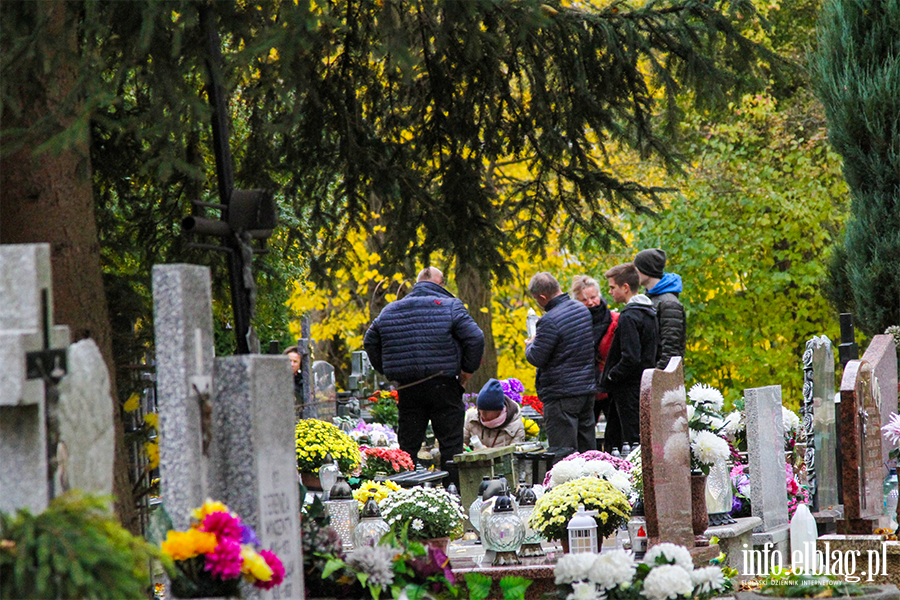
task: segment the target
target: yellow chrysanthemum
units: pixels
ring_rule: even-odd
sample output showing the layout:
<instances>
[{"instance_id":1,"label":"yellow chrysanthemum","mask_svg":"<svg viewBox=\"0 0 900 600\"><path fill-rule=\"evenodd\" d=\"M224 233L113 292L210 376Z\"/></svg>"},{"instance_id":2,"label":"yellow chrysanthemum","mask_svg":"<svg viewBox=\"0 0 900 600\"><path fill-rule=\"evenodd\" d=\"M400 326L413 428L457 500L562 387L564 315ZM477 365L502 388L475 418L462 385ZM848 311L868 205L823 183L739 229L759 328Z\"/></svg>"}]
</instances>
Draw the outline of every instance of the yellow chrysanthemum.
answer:
<instances>
[{"instance_id":1,"label":"yellow chrysanthemum","mask_svg":"<svg viewBox=\"0 0 900 600\"><path fill-rule=\"evenodd\" d=\"M263 557L256 552L253 548L247 545L241 545L241 552L242 561L241 572L245 577L248 582L259 581L269 581L273 575L272 569L268 565Z\"/></svg>"},{"instance_id":2,"label":"yellow chrysanthemum","mask_svg":"<svg viewBox=\"0 0 900 600\"><path fill-rule=\"evenodd\" d=\"M186 532L181 532L170 530L167 534L167 539L161 544L162 552L170 556L175 560L186 560L215 550L217 542L215 534L211 532L203 532L196 529L192 529Z\"/></svg>"},{"instance_id":3,"label":"yellow chrysanthemum","mask_svg":"<svg viewBox=\"0 0 900 600\"><path fill-rule=\"evenodd\" d=\"M229 512L228 508L224 503L207 499L201 507L192 511L192 516L196 521L201 522L209 514L215 512Z\"/></svg>"}]
</instances>

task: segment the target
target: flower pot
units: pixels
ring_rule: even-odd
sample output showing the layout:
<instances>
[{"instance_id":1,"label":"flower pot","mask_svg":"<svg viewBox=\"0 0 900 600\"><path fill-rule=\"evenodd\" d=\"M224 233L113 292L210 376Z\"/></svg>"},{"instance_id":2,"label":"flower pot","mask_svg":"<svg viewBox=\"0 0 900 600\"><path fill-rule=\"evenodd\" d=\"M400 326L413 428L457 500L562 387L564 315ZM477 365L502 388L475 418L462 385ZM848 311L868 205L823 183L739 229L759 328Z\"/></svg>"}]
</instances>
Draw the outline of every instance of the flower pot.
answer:
<instances>
[{"instance_id":1,"label":"flower pot","mask_svg":"<svg viewBox=\"0 0 900 600\"><path fill-rule=\"evenodd\" d=\"M706 482L707 476L701 473L691 473L692 522L692 526L693 532L696 537L702 537L709 524L709 518L706 503Z\"/></svg>"},{"instance_id":2,"label":"flower pot","mask_svg":"<svg viewBox=\"0 0 900 600\"><path fill-rule=\"evenodd\" d=\"M301 481L306 488L311 491L322 491L321 481L318 475L311 472L306 472L304 471L300 473Z\"/></svg>"},{"instance_id":3,"label":"flower pot","mask_svg":"<svg viewBox=\"0 0 900 600\"><path fill-rule=\"evenodd\" d=\"M900 599L900 591L895 584L887 584L883 585L868 585L864 586L864 595L844 597L854 600L896 600ZM756 591L743 591L735 594L736 600L772 600L775 596L766 595Z\"/></svg>"},{"instance_id":4,"label":"flower pot","mask_svg":"<svg viewBox=\"0 0 900 600\"><path fill-rule=\"evenodd\" d=\"M438 538L432 538L421 541L425 546L434 548L442 551L445 555L448 554L450 541L450 537L442 537Z\"/></svg>"},{"instance_id":5,"label":"flower pot","mask_svg":"<svg viewBox=\"0 0 900 600\"><path fill-rule=\"evenodd\" d=\"M562 544L562 549L564 554L569 554L569 541L567 537L564 537L564 538L560 540L561 546Z\"/></svg>"}]
</instances>

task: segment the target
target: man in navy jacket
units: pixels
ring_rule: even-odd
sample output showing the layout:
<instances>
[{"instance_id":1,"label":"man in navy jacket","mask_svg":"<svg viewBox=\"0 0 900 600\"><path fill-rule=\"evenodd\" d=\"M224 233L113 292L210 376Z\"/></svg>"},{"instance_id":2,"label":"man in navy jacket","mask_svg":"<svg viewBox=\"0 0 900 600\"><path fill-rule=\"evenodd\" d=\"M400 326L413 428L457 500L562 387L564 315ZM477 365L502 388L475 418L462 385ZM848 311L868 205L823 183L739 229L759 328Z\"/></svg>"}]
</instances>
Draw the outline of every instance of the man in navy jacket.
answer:
<instances>
[{"instance_id":1,"label":"man in navy jacket","mask_svg":"<svg viewBox=\"0 0 900 600\"><path fill-rule=\"evenodd\" d=\"M483 333L468 313L463 303L443 287L443 275L437 268L427 267L420 272L413 290L403 298L387 305L365 333L364 346L373 367L398 384L399 419L398 440L401 449L409 453L414 462L425 437L429 419L440 448L441 468L450 471L446 463L463 450L464 405L462 399L465 383L481 363L484 346ZM453 470L449 481L459 486L458 473Z\"/></svg>"},{"instance_id":2,"label":"man in navy jacket","mask_svg":"<svg viewBox=\"0 0 900 600\"><path fill-rule=\"evenodd\" d=\"M549 273L543 272L533 276L529 283L528 291L546 312L538 322L534 339L526 341L526 360L537 368L536 385L538 397L544 403L544 427L550 447L571 447L580 452L596 449L595 419L593 410L596 387L596 381L591 313L581 302L577 302L561 291L558 281Z\"/></svg>"}]
</instances>

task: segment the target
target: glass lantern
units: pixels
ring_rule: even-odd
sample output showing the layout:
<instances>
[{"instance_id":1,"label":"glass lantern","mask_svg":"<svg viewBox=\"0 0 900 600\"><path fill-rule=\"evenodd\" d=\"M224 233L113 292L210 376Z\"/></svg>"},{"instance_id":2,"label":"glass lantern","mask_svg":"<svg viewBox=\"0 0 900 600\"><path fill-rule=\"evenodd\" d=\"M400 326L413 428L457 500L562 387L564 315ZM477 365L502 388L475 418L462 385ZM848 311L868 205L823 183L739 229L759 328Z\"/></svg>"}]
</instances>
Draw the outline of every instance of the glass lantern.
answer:
<instances>
[{"instance_id":1,"label":"glass lantern","mask_svg":"<svg viewBox=\"0 0 900 600\"><path fill-rule=\"evenodd\" d=\"M593 516L597 511L585 511L583 505L579 505L576 513L570 520L567 526L569 546L569 554L586 553L597 553L598 549L597 524Z\"/></svg>"},{"instance_id":2,"label":"glass lantern","mask_svg":"<svg viewBox=\"0 0 900 600\"><path fill-rule=\"evenodd\" d=\"M525 535L521 549L519 551L519 556L524 557L537 557L544 556L544 552L541 544L543 538L540 533L529 526L528 523L534 508L537 498L536 494L530 485L525 484L521 489L519 495L519 507L517 512L525 527Z\"/></svg>"},{"instance_id":3,"label":"glass lantern","mask_svg":"<svg viewBox=\"0 0 900 600\"><path fill-rule=\"evenodd\" d=\"M712 465L707 476L705 496L710 526L719 526L737 522L729 515L732 509L733 495L730 473L730 469L726 460L719 460Z\"/></svg>"},{"instance_id":4,"label":"glass lantern","mask_svg":"<svg viewBox=\"0 0 900 600\"><path fill-rule=\"evenodd\" d=\"M521 564L516 552L521 548L525 535L525 526L515 510L508 495L502 495L495 498L492 515L484 522L483 541L485 549L497 551L493 562L494 566Z\"/></svg>"},{"instance_id":5,"label":"glass lantern","mask_svg":"<svg viewBox=\"0 0 900 600\"><path fill-rule=\"evenodd\" d=\"M627 528L631 545L635 558L639 559L643 557L647 549L647 541L646 522L644 516L632 516L627 524Z\"/></svg>"},{"instance_id":6,"label":"glass lantern","mask_svg":"<svg viewBox=\"0 0 900 600\"><path fill-rule=\"evenodd\" d=\"M480 533L480 510L483 503L483 494L490 482L490 477L485 474L478 488L476 497L469 507L469 520L475 530Z\"/></svg>"},{"instance_id":7,"label":"glass lantern","mask_svg":"<svg viewBox=\"0 0 900 600\"><path fill-rule=\"evenodd\" d=\"M345 551L353 548L353 532L359 522L359 508L357 500L353 499L351 489L345 477L339 473L337 482L330 491L329 498L325 503L326 511L331 520L331 525L340 536Z\"/></svg>"},{"instance_id":8,"label":"glass lantern","mask_svg":"<svg viewBox=\"0 0 900 600\"><path fill-rule=\"evenodd\" d=\"M320 466L318 474L325 500L329 500L330 490L334 487L340 474L340 469L336 460L333 459L331 453L326 454L324 465Z\"/></svg>"},{"instance_id":9,"label":"glass lantern","mask_svg":"<svg viewBox=\"0 0 900 600\"><path fill-rule=\"evenodd\" d=\"M360 548L366 546L373 546L378 545L382 537L390 531L390 527L381 516L377 503L373 498L369 498L363 507L360 521L358 525L354 528L352 538L354 548Z\"/></svg>"}]
</instances>

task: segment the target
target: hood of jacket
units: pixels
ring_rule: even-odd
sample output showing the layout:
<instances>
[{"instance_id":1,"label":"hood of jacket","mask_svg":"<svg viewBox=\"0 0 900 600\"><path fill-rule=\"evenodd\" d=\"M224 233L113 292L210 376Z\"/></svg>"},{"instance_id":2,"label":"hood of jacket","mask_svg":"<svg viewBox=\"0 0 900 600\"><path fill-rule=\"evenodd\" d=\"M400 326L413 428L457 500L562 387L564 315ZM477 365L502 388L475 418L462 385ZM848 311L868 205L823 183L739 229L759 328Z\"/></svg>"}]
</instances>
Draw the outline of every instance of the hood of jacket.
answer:
<instances>
[{"instance_id":1,"label":"hood of jacket","mask_svg":"<svg viewBox=\"0 0 900 600\"><path fill-rule=\"evenodd\" d=\"M423 281L415 284L411 292L406 296L433 296L437 295L455 299L454 295L438 284L428 281Z\"/></svg>"},{"instance_id":2,"label":"hood of jacket","mask_svg":"<svg viewBox=\"0 0 900 600\"><path fill-rule=\"evenodd\" d=\"M647 290L647 294L652 295L660 295L664 293L680 294L683 290L682 280L679 274L671 273L664 273L663 277L660 280L653 288Z\"/></svg>"},{"instance_id":3,"label":"hood of jacket","mask_svg":"<svg viewBox=\"0 0 900 600\"><path fill-rule=\"evenodd\" d=\"M656 312L649 297L643 294L638 294L633 296L625 306L621 309L620 313L629 310L639 310L646 311L655 316Z\"/></svg>"}]
</instances>

